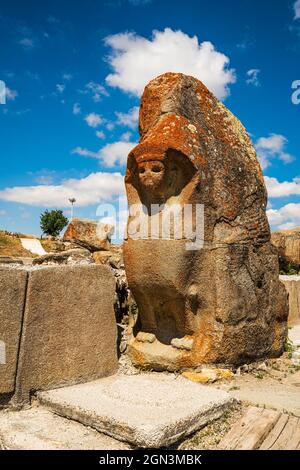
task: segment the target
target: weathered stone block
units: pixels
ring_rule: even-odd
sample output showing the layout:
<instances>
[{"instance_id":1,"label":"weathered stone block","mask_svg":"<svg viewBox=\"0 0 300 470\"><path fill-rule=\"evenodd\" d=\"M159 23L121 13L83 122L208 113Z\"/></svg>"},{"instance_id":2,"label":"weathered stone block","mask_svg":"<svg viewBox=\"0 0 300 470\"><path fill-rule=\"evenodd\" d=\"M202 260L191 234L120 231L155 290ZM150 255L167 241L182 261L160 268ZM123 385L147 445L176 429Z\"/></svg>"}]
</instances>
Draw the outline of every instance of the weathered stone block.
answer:
<instances>
[{"instance_id":1,"label":"weathered stone block","mask_svg":"<svg viewBox=\"0 0 300 470\"><path fill-rule=\"evenodd\" d=\"M33 265L64 264L74 265L77 264L92 264L93 260L91 254L87 249L80 248L71 249L65 250L61 252L54 252L43 255L33 259Z\"/></svg>"},{"instance_id":2,"label":"weathered stone block","mask_svg":"<svg viewBox=\"0 0 300 470\"><path fill-rule=\"evenodd\" d=\"M74 243L90 250L90 251L109 250L110 248L110 240L112 235L114 231L114 227L110 224L106 224L92 220L78 219L73 219L68 226L64 234L64 241Z\"/></svg>"},{"instance_id":3,"label":"weathered stone block","mask_svg":"<svg viewBox=\"0 0 300 470\"><path fill-rule=\"evenodd\" d=\"M82 382L109 375L115 372L117 368L116 335L116 325L113 306L115 291L115 281L108 267L92 265L93 266L72 266L47 267L29 271L28 287L21 342L19 363L17 376L15 401L19 403L28 400L30 391L41 390Z\"/></svg>"},{"instance_id":4,"label":"weathered stone block","mask_svg":"<svg viewBox=\"0 0 300 470\"><path fill-rule=\"evenodd\" d=\"M21 331L26 289L27 277L27 273L22 270L5 267L1 267L0 270L0 394L10 394L14 392L16 375L16 371L18 356Z\"/></svg>"},{"instance_id":5,"label":"weathered stone block","mask_svg":"<svg viewBox=\"0 0 300 470\"><path fill-rule=\"evenodd\" d=\"M300 227L289 230L284 230L272 233L272 237L271 238L272 242L278 249L280 260L281 265L284 270L288 270L290 266L297 270L300 270Z\"/></svg>"},{"instance_id":6,"label":"weathered stone block","mask_svg":"<svg viewBox=\"0 0 300 470\"><path fill-rule=\"evenodd\" d=\"M86 427L75 421L63 418L40 407L34 407L20 411L0 412L0 450L102 450L129 450L130 446L120 442L96 431L96 430Z\"/></svg>"},{"instance_id":7,"label":"weathered stone block","mask_svg":"<svg viewBox=\"0 0 300 470\"><path fill-rule=\"evenodd\" d=\"M214 388L194 383L182 377L155 373L153 374L142 374L131 376L121 376L117 375L85 384L38 393L38 399L40 403L52 411L62 416L73 419L122 441L129 442L135 446L157 448L169 445L191 434L215 419L219 418L234 402L228 393Z\"/></svg>"},{"instance_id":8,"label":"weathered stone block","mask_svg":"<svg viewBox=\"0 0 300 470\"><path fill-rule=\"evenodd\" d=\"M288 322L290 326L296 325L300 323L300 276L280 276L280 280L284 285L289 295L289 313Z\"/></svg>"}]
</instances>

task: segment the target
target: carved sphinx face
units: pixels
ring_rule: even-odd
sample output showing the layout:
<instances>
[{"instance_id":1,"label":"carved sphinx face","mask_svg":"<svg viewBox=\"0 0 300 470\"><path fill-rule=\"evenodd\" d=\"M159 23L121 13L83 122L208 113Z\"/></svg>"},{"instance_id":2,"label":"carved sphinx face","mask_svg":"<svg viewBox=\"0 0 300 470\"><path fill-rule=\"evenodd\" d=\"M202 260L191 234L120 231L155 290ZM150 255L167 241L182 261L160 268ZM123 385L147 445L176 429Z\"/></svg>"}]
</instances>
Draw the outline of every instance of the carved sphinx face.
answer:
<instances>
[{"instance_id":1,"label":"carved sphinx face","mask_svg":"<svg viewBox=\"0 0 300 470\"><path fill-rule=\"evenodd\" d=\"M163 193L165 189L165 185L166 169L164 163L160 161L147 161L138 163L138 176L141 188L154 198L159 198Z\"/></svg>"},{"instance_id":2,"label":"carved sphinx face","mask_svg":"<svg viewBox=\"0 0 300 470\"><path fill-rule=\"evenodd\" d=\"M152 160L150 155L146 155L145 161L140 161L132 155L128 166L125 180L127 184L132 184L138 192L141 202L149 208L152 204L164 204L170 197L179 196L184 187L189 183L195 173L196 169L184 154L176 150L168 149L161 159L156 158Z\"/></svg>"}]
</instances>

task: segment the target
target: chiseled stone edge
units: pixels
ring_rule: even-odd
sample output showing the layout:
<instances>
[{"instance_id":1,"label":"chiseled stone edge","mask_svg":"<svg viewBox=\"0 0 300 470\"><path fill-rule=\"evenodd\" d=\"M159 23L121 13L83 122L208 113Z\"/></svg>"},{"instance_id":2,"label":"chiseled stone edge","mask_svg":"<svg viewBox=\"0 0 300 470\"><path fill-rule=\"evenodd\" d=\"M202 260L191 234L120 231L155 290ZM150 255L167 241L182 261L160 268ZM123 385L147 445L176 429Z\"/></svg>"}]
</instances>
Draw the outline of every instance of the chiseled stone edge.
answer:
<instances>
[{"instance_id":1,"label":"chiseled stone edge","mask_svg":"<svg viewBox=\"0 0 300 470\"><path fill-rule=\"evenodd\" d=\"M228 395L217 399L215 403L211 403L200 409L198 413L196 411L185 418L178 421L171 422L167 425L156 425L158 424L142 425L134 427L124 422L116 422L113 416L110 421L107 417L102 417L81 408L73 406L52 397L46 392L38 392L37 397L40 404L58 415L74 420L91 427L114 438L142 448L159 448L172 444L189 435L192 434L206 425L222 416L226 409L236 402L234 398Z\"/></svg>"}]
</instances>

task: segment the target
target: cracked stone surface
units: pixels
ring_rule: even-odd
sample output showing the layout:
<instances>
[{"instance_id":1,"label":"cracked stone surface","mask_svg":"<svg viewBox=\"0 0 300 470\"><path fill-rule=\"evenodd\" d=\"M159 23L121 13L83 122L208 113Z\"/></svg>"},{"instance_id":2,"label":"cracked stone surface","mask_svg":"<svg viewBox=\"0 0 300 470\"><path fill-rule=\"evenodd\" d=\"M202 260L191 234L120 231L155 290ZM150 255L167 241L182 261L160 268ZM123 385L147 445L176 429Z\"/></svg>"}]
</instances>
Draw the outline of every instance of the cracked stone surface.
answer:
<instances>
[{"instance_id":1,"label":"cracked stone surface","mask_svg":"<svg viewBox=\"0 0 300 470\"><path fill-rule=\"evenodd\" d=\"M33 408L20 411L4 411L0 412L0 449L3 450L126 450L131 448L130 446L98 432L75 421L72 421L56 415L41 407L33 407Z\"/></svg>"},{"instance_id":2,"label":"cracked stone surface","mask_svg":"<svg viewBox=\"0 0 300 470\"><path fill-rule=\"evenodd\" d=\"M38 393L37 398L41 405L58 414L78 421L110 436L130 443L139 447L150 447L157 448L169 445L194 432L213 420L219 418L234 401L226 392L196 384L182 377L166 374L158 374L154 373L131 376L122 376L118 375L84 384Z\"/></svg>"},{"instance_id":3,"label":"cracked stone surface","mask_svg":"<svg viewBox=\"0 0 300 470\"><path fill-rule=\"evenodd\" d=\"M178 73L166 73L151 80L145 89L141 101L139 117L140 141L128 155L125 182L129 206L143 205L141 230L131 236L132 227L137 222L132 213L128 220L128 233L124 243L124 260L129 287L137 304L139 315L138 332L154 334L156 339L152 343L138 341L133 338L129 342L128 351L135 364L146 369L177 371L197 367L202 364L238 365L262 358L281 356L287 332L287 319L288 311L287 294L279 278L278 251L270 242L270 229L266 214L267 194L263 176L254 147L243 124L196 78ZM182 230L181 224L188 203L194 209L188 224L190 231ZM195 213L201 204L205 217L200 222ZM151 231L154 225L156 232Z\"/></svg>"}]
</instances>

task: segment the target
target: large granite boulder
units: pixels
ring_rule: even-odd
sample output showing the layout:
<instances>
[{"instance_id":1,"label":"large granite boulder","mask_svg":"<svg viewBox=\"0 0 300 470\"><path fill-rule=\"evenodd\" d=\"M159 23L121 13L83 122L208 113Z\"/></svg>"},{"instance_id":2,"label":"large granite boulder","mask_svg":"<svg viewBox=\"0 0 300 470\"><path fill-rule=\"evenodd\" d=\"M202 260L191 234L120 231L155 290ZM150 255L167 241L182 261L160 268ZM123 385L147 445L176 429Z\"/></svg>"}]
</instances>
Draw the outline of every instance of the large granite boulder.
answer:
<instances>
[{"instance_id":1,"label":"large granite boulder","mask_svg":"<svg viewBox=\"0 0 300 470\"><path fill-rule=\"evenodd\" d=\"M296 228L291 230L285 230L274 232L272 233L271 238L272 243L277 247L279 254L280 263L282 270L288 272L291 268L296 271L300 271L300 228Z\"/></svg>"},{"instance_id":2,"label":"large granite boulder","mask_svg":"<svg viewBox=\"0 0 300 470\"><path fill-rule=\"evenodd\" d=\"M270 241L270 231L266 214L267 196L262 172L248 134L238 119L197 79L181 74L167 73L151 81L145 89L141 102L139 124L141 141L129 154L125 181L130 209L127 236L124 243L124 259L129 286L137 303L140 321L136 326L136 334L129 344L129 352L134 362L144 367L172 370L198 366L203 363L239 364L265 357L273 357L281 355L287 332L288 305L286 292L279 280L278 252ZM169 225L165 222L172 211L175 217L169 217Z\"/></svg>"},{"instance_id":3,"label":"large granite boulder","mask_svg":"<svg viewBox=\"0 0 300 470\"><path fill-rule=\"evenodd\" d=\"M109 224L105 224L93 220L77 219L73 219L69 224L64 234L63 239L65 242L69 242L74 243L88 249L92 252L102 250L109 250L110 246L110 240L112 235L114 231L114 227Z\"/></svg>"}]
</instances>

